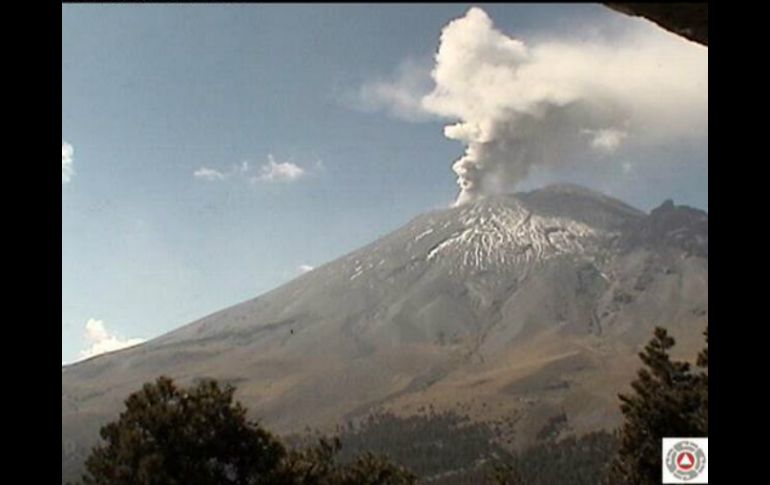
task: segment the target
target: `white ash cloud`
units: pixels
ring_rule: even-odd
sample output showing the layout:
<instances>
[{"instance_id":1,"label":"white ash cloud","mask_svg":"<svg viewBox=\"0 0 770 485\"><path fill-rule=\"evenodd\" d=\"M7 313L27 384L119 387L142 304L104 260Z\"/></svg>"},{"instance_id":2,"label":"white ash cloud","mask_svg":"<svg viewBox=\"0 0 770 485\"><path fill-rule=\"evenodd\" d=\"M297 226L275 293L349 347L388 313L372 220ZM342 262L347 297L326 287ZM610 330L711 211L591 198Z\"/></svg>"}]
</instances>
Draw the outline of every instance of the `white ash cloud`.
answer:
<instances>
[{"instance_id":1,"label":"white ash cloud","mask_svg":"<svg viewBox=\"0 0 770 485\"><path fill-rule=\"evenodd\" d=\"M686 137L707 138L708 120L708 52L705 47L686 41L655 26L632 28L622 38L577 40L539 40L530 44L499 31L481 8L473 7L461 18L451 21L442 31L432 71L433 89L429 92L413 92L411 100L405 93L404 82L393 87L398 93L396 106L414 106L416 102L425 113L454 121L444 128L445 137L463 142L466 153L453 164L461 190L456 203L464 203L486 195L511 191L527 177L532 167L576 163L622 152L626 147L657 145Z\"/></svg>"},{"instance_id":2,"label":"white ash cloud","mask_svg":"<svg viewBox=\"0 0 770 485\"><path fill-rule=\"evenodd\" d=\"M400 64L393 75L386 79L374 80L363 84L351 99L351 106L366 111L384 110L393 117L416 122L437 119L436 115L425 110L422 105L420 93L426 93L430 91L432 82L430 77L431 67L430 62L425 62L421 60L407 59Z\"/></svg>"},{"instance_id":3,"label":"white ash cloud","mask_svg":"<svg viewBox=\"0 0 770 485\"><path fill-rule=\"evenodd\" d=\"M584 133L592 136L590 143L591 147L597 150L610 153L615 151L620 146L622 142L628 135L628 133L619 129L602 129L596 130L584 129L583 132Z\"/></svg>"}]
</instances>

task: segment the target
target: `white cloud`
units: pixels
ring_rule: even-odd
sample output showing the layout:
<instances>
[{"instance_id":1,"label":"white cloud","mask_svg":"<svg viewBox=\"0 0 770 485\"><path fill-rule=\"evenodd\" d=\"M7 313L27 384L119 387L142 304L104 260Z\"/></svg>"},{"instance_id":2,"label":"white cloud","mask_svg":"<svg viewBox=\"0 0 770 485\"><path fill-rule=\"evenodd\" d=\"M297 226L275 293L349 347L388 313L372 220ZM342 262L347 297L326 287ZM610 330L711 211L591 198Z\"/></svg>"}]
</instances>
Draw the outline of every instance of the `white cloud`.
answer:
<instances>
[{"instance_id":1,"label":"white cloud","mask_svg":"<svg viewBox=\"0 0 770 485\"><path fill-rule=\"evenodd\" d=\"M274 182L289 182L297 180L306 174L306 170L296 164L289 162L276 162L272 154L268 154L268 163L264 165L260 168L260 174L254 178L255 181Z\"/></svg>"},{"instance_id":2,"label":"white cloud","mask_svg":"<svg viewBox=\"0 0 770 485\"><path fill-rule=\"evenodd\" d=\"M241 176L248 174L249 169L249 165L247 161L243 161L238 165L234 165L229 171L225 172L212 168L206 167L202 167L198 169L193 173L194 177L204 180L211 181L221 181L229 178Z\"/></svg>"},{"instance_id":3,"label":"white cloud","mask_svg":"<svg viewBox=\"0 0 770 485\"><path fill-rule=\"evenodd\" d=\"M107 331L103 321L91 318L86 322L85 329L85 339L90 344L88 348L80 352L80 359L86 359L101 354L133 346L144 342L144 339L139 338L123 339Z\"/></svg>"},{"instance_id":4,"label":"white cloud","mask_svg":"<svg viewBox=\"0 0 770 485\"><path fill-rule=\"evenodd\" d=\"M268 160L266 164L260 166L258 170L252 169L247 161L243 161L238 165L233 165L231 169L225 172L217 169L206 167L201 167L194 172L193 176L198 179L208 181L221 181L229 179L248 180L253 183L258 182L290 182L295 181L308 174L308 170L298 165L291 162L277 162L272 154L268 154ZM319 159L314 166L314 171L324 171L323 162Z\"/></svg>"},{"instance_id":5,"label":"white cloud","mask_svg":"<svg viewBox=\"0 0 770 485\"><path fill-rule=\"evenodd\" d=\"M306 273L315 269L314 266L305 264L303 264L298 267L298 268L301 273Z\"/></svg>"},{"instance_id":6,"label":"white cloud","mask_svg":"<svg viewBox=\"0 0 770 485\"><path fill-rule=\"evenodd\" d=\"M62 184L66 184L71 180L74 173L73 159L74 149L72 145L66 142L62 142Z\"/></svg>"},{"instance_id":7,"label":"white cloud","mask_svg":"<svg viewBox=\"0 0 770 485\"><path fill-rule=\"evenodd\" d=\"M201 167L193 173L194 177L204 180L211 181L215 181L224 180L227 176L227 175L215 169L205 167Z\"/></svg>"}]
</instances>

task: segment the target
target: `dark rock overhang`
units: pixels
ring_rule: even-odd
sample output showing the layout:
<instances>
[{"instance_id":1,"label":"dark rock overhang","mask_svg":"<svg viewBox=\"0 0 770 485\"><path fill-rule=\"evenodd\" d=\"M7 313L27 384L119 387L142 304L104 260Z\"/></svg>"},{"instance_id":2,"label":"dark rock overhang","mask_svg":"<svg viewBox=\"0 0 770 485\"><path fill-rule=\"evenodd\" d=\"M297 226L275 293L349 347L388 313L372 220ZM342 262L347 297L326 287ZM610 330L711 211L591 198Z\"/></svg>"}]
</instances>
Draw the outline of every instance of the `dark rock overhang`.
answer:
<instances>
[{"instance_id":1,"label":"dark rock overhang","mask_svg":"<svg viewBox=\"0 0 770 485\"><path fill-rule=\"evenodd\" d=\"M633 16L641 16L674 33L695 42L708 46L708 3L604 3L605 6L622 13Z\"/></svg>"}]
</instances>

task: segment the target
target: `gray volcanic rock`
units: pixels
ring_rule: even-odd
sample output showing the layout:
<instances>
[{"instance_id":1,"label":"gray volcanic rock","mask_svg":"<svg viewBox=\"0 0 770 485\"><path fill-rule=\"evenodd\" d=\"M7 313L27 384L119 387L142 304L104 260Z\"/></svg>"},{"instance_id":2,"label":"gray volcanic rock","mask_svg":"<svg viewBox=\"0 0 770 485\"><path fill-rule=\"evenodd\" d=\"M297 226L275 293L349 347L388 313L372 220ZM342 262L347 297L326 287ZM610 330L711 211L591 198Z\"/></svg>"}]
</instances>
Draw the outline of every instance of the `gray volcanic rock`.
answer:
<instances>
[{"instance_id":1,"label":"gray volcanic rock","mask_svg":"<svg viewBox=\"0 0 770 485\"><path fill-rule=\"evenodd\" d=\"M708 258L708 216L704 212L685 206L675 206L672 200L667 200L662 205L651 212L650 216L631 223L625 232L625 242L631 250L642 246L652 248L675 247L689 253Z\"/></svg>"},{"instance_id":2,"label":"gray volcanic rock","mask_svg":"<svg viewBox=\"0 0 770 485\"><path fill-rule=\"evenodd\" d=\"M491 420L516 414L515 446L529 443L554 415L566 415L570 431L583 432L617 424L617 392L627 386L638 365L636 354L658 324L667 327L678 340L677 351L690 358L700 349L708 311L708 214L667 203L648 215L617 200L577 186L558 185L527 193L490 197L479 202L420 215L400 229L359 250L305 274L271 292L213 314L139 346L90 359L62 369L62 476L72 478L87 450L98 439L98 426L116 417L126 396L162 373L186 383L209 376L238 385L237 397L267 426L279 432L297 432L308 426L326 428L381 408L408 415L426 404L451 410L460 405L476 420Z\"/></svg>"}]
</instances>

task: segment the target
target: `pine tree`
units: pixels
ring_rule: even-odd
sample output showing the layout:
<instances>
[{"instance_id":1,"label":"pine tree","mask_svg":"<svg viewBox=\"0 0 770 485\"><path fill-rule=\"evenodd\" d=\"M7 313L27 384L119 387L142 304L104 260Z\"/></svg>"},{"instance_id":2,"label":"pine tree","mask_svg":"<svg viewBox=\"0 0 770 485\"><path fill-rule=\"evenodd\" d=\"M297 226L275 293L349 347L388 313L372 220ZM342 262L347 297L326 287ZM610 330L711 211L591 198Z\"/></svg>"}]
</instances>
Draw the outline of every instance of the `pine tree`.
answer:
<instances>
[{"instance_id":1,"label":"pine tree","mask_svg":"<svg viewBox=\"0 0 770 485\"><path fill-rule=\"evenodd\" d=\"M144 385L142 389L128 397L125 410L116 421L103 426L100 433L104 443L94 449L86 462L86 472L81 482L86 485L177 485L260 484L272 482L271 475L285 455L285 448L270 433L245 418L246 409L233 401L234 388L230 386L222 388L214 381L204 381L189 390L179 389L170 378L160 377L153 383Z\"/></svg>"},{"instance_id":2,"label":"pine tree","mask_svg":"<svg viewBox=\"0 0 770 485\"><path fill-rule=\"evenodd\" d=\"M661 483L662 437L688 437L707 436L708 392L707 373L696 374L692 372L688 363L672 361L668 352L676 343L664 328L657 327L653 338L639 355L645 367L638 371L637 379L631 385L633 393L629 395L620 394L621 408L625 421L620 432L620 442L618 454L612 466L607 483L641 485ZM707 365L707 347L698 358L699 365Z\"/></svg>"}]
</instances>

